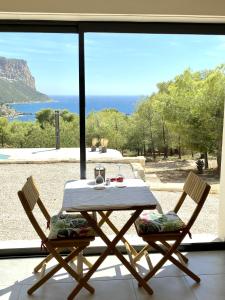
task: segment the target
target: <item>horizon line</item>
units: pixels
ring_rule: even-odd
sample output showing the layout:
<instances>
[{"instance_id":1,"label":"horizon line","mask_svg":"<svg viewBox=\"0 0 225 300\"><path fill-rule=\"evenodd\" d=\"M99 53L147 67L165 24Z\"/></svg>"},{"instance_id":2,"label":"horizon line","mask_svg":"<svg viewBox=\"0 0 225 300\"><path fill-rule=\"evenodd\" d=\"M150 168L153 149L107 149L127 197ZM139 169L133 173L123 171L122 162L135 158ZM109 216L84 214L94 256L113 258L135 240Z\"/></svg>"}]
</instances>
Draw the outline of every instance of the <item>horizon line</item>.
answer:
<instances>
[{"instance_id":1,"label":"horizon line","mask_svg":"<svg viewBox=\"0 0 225 300\"><path fill-rule=\"evenodd\" d=\"M86 94L86 96L134 96L143 97L147 97L151 94L146 95L134 94ZM51 94L45 94L48 96L75 96L79 97L79 94L53 94L55 95Z\"/></svg>"}]
</instances>

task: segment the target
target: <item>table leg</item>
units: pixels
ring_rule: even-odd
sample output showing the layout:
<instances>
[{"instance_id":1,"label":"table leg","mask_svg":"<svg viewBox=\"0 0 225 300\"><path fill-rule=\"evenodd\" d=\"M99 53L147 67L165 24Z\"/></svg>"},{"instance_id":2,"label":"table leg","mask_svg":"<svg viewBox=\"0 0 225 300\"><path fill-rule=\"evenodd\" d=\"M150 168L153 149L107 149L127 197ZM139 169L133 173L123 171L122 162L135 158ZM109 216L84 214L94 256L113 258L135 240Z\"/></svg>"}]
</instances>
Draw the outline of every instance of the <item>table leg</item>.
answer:
<instances>
[{"instance_id":1,"label":"table leg","mask_svg":"<svg viewBox=\"0 0 225 300\"><path fill-rule=\"evenodd\" d=\"M102 219L99 221L98 226L100 227L105 223L105 219L109 217L112 213L112 211L108 211L105 213L101 211L99 211L97 212L101 215ZM104 217L100 214L102 213L104 216Z\"/></svg>"},{"instance_id":2,"label":"table leg","mask_svg":"<svg viewBox=\"0 0 225 300\"><path fill-rule=\"evenodd\" d=\"M108 238L101 229L96 221L86 212L81 212L84 217L89 223L106 244L108 246L104 252L100 256L94 264L92 268L88 272L80 281L73 291L71 293L68 298L68 300L72 300L79 292L84 285L90 278L107 256L110 253L114 253L121 261L127 268L130 272L137 280L142 287L150 294L154 293L147 283L138 273L132 266L123 256L116 247L116 245L141 213L144 209L137 209L131 216L122 228L118 233L116 237L111 241Z\"/></svg>"},{"instance_id":3,"label":"table leg","mask_svg":"<svg viewBox=\"0 0 225 300\"><path fill-rule=\"evenodd\" d=\"M117 233L118 235L119 231L115 226L109 219L108 217L110 216L112 212L109 212L105 213L101 211L98 211L99 214L102 218L99 223L100 225L100 227L106 222L108 225L116 235ZM123 235L121 239L122 241L126 246L126 244L128 245L130 250L132 254L132 255L136 256L138 253L136 251L125 238Z\"/></svg>"}]
</instances>

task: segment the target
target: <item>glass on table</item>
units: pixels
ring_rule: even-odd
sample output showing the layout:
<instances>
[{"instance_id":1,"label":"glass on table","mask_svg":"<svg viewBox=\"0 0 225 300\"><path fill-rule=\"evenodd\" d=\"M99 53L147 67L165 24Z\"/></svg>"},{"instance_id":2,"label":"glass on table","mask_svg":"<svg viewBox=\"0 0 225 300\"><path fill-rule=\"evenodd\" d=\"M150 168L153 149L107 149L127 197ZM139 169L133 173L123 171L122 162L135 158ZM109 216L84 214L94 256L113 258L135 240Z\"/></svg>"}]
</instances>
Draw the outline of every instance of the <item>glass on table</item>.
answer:
<instances>
[{"instance_id":1,"label":"glass on table","mask_svg":"<svg viewBox=\"0 0 225 300\"><path fill-rule=\"evenodd\" d=\"M95 179L95 183L97 184L101 184L104 183L105 179L105 169L101 164L97 164L94 170Z\"/></svg>"},{"instance_id":2,"label":"glass on table","mask_svg":"<svg viewBox=\"0 0 225 300\"><path fill-rule=\"evenodd\" d=\"M104 183L104 179L102 175L101 174L100 170L99 169L98 174L95 179L95 183L98 184L103 184Z\"/></svg>"},{"instance_id":3,"label":"glass on table","mask_svg":"<svg viewBox=\"0 0 225 300\"><path fill-rule=\"evenodd\" d=\"M117 164L118 168L118 173L116 177L116 182L121 183L124 181L124 176L121 171L122 164Z\"/></svg>"}]
</instances>

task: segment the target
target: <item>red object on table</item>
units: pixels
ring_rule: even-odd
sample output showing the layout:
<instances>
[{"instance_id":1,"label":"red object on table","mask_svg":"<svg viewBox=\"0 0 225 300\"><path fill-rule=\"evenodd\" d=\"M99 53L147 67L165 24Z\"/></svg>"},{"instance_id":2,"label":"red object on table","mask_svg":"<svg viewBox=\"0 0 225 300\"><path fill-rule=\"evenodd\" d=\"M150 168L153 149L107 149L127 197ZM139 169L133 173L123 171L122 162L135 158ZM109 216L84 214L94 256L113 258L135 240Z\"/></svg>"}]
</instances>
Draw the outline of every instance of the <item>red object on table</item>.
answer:
<instances>
[{"instance_id":1,"label":"red object on table","mask_svg":"<svg viewBox=\"0 0 225 300\"><path fill-rule=\"evenodd\" d=\"M110 181L113 182L117 181L118 182L123 182L124 178L121 176L122 177L111 178Z\"/></svg>"}]
</instances>

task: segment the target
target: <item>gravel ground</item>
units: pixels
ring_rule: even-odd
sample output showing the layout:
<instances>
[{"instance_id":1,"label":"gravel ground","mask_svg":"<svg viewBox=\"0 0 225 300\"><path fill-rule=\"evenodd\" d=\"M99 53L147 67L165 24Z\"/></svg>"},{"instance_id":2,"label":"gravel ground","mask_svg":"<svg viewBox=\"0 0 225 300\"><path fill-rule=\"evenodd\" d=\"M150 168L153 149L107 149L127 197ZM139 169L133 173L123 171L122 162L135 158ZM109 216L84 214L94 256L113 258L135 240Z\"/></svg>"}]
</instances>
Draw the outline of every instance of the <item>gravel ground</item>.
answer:
<instances>
[{"instance_id":1,"label":"gravel ground","mask_svg":"<svg viewBox=\"0 0 225 300\"><path fill-rule=\"evenodd\" d=\"M80 166L79 163L53 163L49 164L5 164L0 165L0 197L1 201L0 212L0 240L22 240L39 239L29 222L24 212L17 195L17 191L21 189L28 176L33 175L39 189L41 197L48 210L51 214L57 213L60 208L63 195L63 189L65 181L73 179L79 179ZM207 200L205 206L193 228L192 233L210 233L215 234L217 230L218 202L218 195L210 195ZM169 210L173 208L180 194L179 192L157 192L154 193L165 211ZM129 217L130 212L119 212L112 215L112 221L118 224L124 224L125 218ZM118 168L115 164L105 163L106 173L106 177L114 177L118 172ZM121 170L126 178L134 178L130 164L123 164ZM87 178L94 178L94 174L93 170L96 164L90 162L87 166ZM187 214L192 206L191 202L187 201L185 211L181 211L181 215L184 220L187 219ZM105 225L105 229L108 234L112 233ZM135 229L131 228L129 233L135 233ZM41 219L44 228L46 223Z\"/></svg>"}]
</instances>

